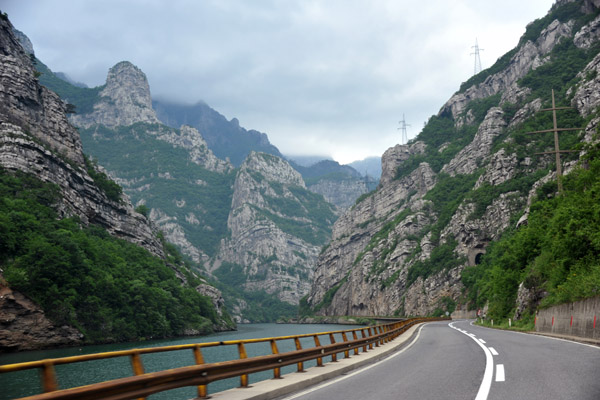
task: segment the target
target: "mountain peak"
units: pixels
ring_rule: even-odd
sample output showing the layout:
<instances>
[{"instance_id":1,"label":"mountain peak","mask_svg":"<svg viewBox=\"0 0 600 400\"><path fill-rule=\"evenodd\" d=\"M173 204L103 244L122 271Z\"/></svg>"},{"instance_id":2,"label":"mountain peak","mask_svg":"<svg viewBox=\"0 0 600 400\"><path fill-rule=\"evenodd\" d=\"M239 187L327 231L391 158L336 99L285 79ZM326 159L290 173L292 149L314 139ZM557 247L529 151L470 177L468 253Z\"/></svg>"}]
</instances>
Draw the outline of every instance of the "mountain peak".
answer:
<instances>
[{"instance_id":1,"label":"mountain peak","mask_svg":"<svg viewBox=\"0 0 600 400\"><path fill-rule=\"evenodd\" d=\"M143 71L129 61L122 61L111 67L109 71L104 89L99 93L100 101L95 104L92 113L72 116L72 122L76 125L86 127L96 124L100 124L110 127L131 125L138 122L160 123L152 106L152 100L147 78Z\"/></svg>"}]
</instances>

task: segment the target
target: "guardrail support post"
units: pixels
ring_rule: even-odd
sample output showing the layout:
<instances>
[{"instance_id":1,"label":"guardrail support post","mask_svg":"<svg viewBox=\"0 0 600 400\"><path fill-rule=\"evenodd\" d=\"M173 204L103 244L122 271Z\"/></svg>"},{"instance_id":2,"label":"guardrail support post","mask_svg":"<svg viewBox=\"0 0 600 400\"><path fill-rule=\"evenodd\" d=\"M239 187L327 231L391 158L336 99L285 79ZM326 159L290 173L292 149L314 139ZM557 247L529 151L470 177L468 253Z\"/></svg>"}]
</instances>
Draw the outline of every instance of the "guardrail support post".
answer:
<instances>
[{"instance_id":1,"label":"guardrail support post","mask_svg":"<svg viewBox=\"0 0 600 400\"><path fill-rule=\"evenodd\" d=\"M352 332L353 338L353 340L358 340L357 334L355 330L353 330ZM354 355L358 355L359 354L359 350L357 346L355 349L354 347Z\"/></svg>"},{"instance_id":2,"label":"guardrail support post","mask_svg":"<svg viewBox=\"0 0 600 400\"><path fill-rule=\"evenodd\" d=\"M361 334L363 339L366 338L365 329L361 329ZM367 351L367 346L366 343L363 347L363 352L367 352L368 350Z\"/></svg>"},{"instance_id":3,"label":"guardrail support post","mask_svg":"<svg viewBox=\"0 0 600 400\"><path fill-rule=\"evenodd\" d=\"M331 344L335 344L336 343L333 332L329 334ZM333 362L337 362L337 353L334 353L330 356L332 357L331 361Z\"/></svg>"},{"instance_id":4,"label":"guardrail support post","mask_svg":"<svg viewBox=\"0 0 600 400\"><path fill-rule=\"evenodd\" d=\"M140 355L138 352L131 354L131 362L133 371L136 376L138 375L142 375L144 374L144 370ZM146 400L143 397L138 399L139 400Z\"/></svg>"},{"instance_id":5,"label":"guardrail support post","mask_svg":"<svg viewBox=\"0 0 600 400\"><path fill-rule=\"evenodd\" d=\"M320 341L318 337L318 335L314 335L314 337L315 347L319 347L321 346ZM323 362L322 357L318 357L317 360L317 366L321 367L323 366ZM324 351L323 349L322 351Z\"/></svg>"},{"instance_id":6,"label":"guardrail support post","mask_svg":"<svg viewBox=\"0 0 600 400\"><path fill-rule=\"evenodd\" d=\"M44 363L42 370L42 377L43 389L45 393L54 391L58 390L58 385L56 380L56 376L53 363Z\"/></svg>"},{"instance_id":7,"label":"guardrail support post","mask_svg":"<svg viewBox=\"0 0 600 400\"><path fill-rule=\"evenodd\" d=\"M272 354L279 354L279 353L276 342L274 339L271 339L270 342L271 346ZM274 375L273 379L281 379L281 374L280 369L281 368L277 367L273 369Z\"/></svg>"},{"instance_id":8,"label":"guardrail support post","mask_svg":"<svg viewBox=\"0 0 600 400\"><path fill-rule=\"evenodd\" d=\"M243 343L239 342L238 345L239 359L243 359L247 358L247 354ZM248 387L248 374L244 374L240 376L240 385L243 389L244 388Z\"/></svg>"},{"instance_id":9,"label":"guardrail support post","mask_svg":"<svg viewBox=\"0 0 600 400\"><path fill-rule=\"evenodd\" d=\"M343 342L346 343L348 341L347 336L345 332L342 332L342 334ZM345 350L344 352L344 356L345 358L349 358L350 357L349 350Z\"/></svg>"},{"instance_id":10,"label":"guardrail support post","mask_svg":"<svg viewBox=\"0 0 600 400\"><path fill-rule=\"evenodd\" d=\"M301 350L302 348L301 343L298 337L296 337L294 338L296 349L297 350ZM304 362L298 362L297 365L297 372L304 372L303 363Z\"/></svg>"},{"instance_id":11,"label":"guardrail support post","mask_svg":"<svg viewBox=\"0 0 600 400\"><path fill-rule=\"evenodd\" d=\"M193 348L193 349L196 365L200 365L204 364L204 361L203 356L201 352L200 346L197 346ZM198 385L197 388L198 398L208 398L207 387L207 385Z\"/></svg>"}]
</instances>

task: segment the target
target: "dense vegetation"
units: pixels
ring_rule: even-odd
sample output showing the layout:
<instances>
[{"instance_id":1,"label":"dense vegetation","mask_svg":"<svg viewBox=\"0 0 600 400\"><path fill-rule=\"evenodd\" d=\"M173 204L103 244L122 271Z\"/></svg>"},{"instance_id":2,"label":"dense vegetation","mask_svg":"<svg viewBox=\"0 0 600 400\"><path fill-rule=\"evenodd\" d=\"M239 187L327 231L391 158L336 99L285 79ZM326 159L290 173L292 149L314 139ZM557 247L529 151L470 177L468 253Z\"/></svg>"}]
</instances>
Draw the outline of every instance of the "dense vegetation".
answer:
<instances>
[{"instance_id":1,"label":"dense vegetation","mask_svg":"<svg viewBox=\"0 0 600 400\"><path fill-rule=\"evenodd\" d=\"M556 182L550 182L539 190L538 200L532 204L527 225L507 232L501 240L492 244L481 265L465 269L462 278L467 290L469 303L473 307L481 307L489 301L489 316L497 320L510 317L514 310L518 286L522 281L526 288L533 291L544 306L573 301L600 294L600 149L596 146L590 150L583 165L564 178L564 195L556 195Z\"/></svg>"},{"instance_id":2,"label":"dense vegetation","mask_svg":"<svg viewBox=\"0 0 600 400\"><path fill-rule=\"evenodd\" d=\"M216 253L220 241L227 233L227 219L231 202L234 173L223 174L210 171L190 161L186 150L157 139L154 135L160 132L176 132L176 130L162 126L139 123L131 126L112 129L100 126L80 130L83 144L86 151L92 154L106 168L122 179L136 182L126 191L135 205L143 197L147 207L159 209L171 216L175 216L191 243L211 256ZM200 225L188 221L190 211L199 219ZM148 185L151 190L133 190ZM181 201L185 201L185 206L181 206Z\"/></svg>"},{"instance_id":3,"label":"dense vegetation","mask_svg":"<svg viewBox=\"0 0 600 400\"><path fill-rule=\"evenodd\" d=\"M48 316L59 324L69 324L79 328L88 342L129 340L177 335L191 328L203 333L211 332L213 324L219 322L214 308L209 298L200 295L193 287L201 282L190 273L188 267L180 265L188 280L188 284L182 286L173 269L141 247L110 236L104 229L94 226L83 227L76 218L58 219L52 206L60 200L57 186L43 183L25 174L11 174L1 170L0 175L0 264L4 277L10 286L26 294L42 307ZM181 262L181 258L172 245L165 245L171 262Z\"/></svg>"}]
</instances>

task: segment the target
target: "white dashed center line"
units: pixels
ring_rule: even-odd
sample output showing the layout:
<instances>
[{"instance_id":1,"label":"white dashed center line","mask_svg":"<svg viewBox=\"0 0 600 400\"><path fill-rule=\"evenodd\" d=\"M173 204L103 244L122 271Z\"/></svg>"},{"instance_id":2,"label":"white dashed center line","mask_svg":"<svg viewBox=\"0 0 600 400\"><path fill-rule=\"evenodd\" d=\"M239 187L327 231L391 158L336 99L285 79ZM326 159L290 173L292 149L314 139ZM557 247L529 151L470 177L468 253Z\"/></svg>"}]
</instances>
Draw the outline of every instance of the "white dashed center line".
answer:
<instances>
[{"instance_id":1,"label":"white dashed center line","mask_svg":"<svg viewBox=\"0 0 600 400\"><path fill-rule=\"evenodd\" d=\"M492 355L497 356L499 354L493 347L489 347L489 349L492 354Z\"/></svg>"},{"instance_id":2,"label":"white dashed center line","mask_svg":"<svg viewBox=\"0 0 600 400\"><path fill-rule=\"evenodd\" d=\"M495 381L498 382L504 382L505 380L505 374L504 365L502 364L497 364L496 367L496 376Z\"/></svg>"}]
</instances>

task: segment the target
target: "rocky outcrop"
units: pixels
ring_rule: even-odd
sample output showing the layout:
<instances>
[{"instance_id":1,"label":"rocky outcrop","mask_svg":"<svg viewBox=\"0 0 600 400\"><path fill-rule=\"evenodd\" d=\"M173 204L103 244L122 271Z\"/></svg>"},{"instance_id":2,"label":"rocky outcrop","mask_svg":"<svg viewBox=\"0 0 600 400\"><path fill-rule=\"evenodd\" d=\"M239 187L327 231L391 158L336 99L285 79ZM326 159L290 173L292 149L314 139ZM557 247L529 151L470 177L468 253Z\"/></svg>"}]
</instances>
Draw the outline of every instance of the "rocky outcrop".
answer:
<instances>
[{"instance_id":1,"label":"rocky outcrop","mask_svg":"<svg viewBox=\"0 0 600 400\"><path fill-rule=\"evenodd\" d=\"M50 347L74 346L83 342L83 335L75 329L66 325L58 326L48 319L44 313L39 307L20 292L14 291L2 283L2 277L0 274L0 353L38 349Z\"/></svg>"},{"instance_id":2,"label":"rocky outcrop","mask_svg":"<svg viewBox=\"0 0 600 400\"><path fill-rule=\"evenodd\" d=\"M167 241L179 247L183 253L190 257L195 262L203 264L209 260L209 256L205 254L202 250L192 244L188 239L182 226L178 222L177 218L166 214L162 210L155 208L151 208L149 216L150 220L154 222L160 229L163 233ZM195 218L194 214L191 215Z\"/></svg>"},{"instance_id":3,"label":"rocky outcrop","mask_svg":"<svg viewBox=\"0 0 600 400\"><path fill-rule=\"evenodd\" d=\"M473 173L476 169L480 167L485 158L489 155L494 138L501 133L506 124L503 118L503 112L500 107L495 107L489 110L484 120L480 125L478 130L472 142L460 151L441 171L451 175L462 174L467 175Z\"/></svg>"},{"instance_id":4,"label":"rocky outcrop","mask_svg":"<svg viewBox=\"0 0 600 400\"><path fill-rule=\"evenodd\" d=\"M199 285L195 288L197 292L201 294L210 298L216 311L219 316L222 316L225 309L225 301L220 290L208 284L204 283Z\"/></svg>"},{"instance_id":5,"label":"rocky outcrop","mask_svg":"<svg viewBox=\"0 0 600 400\"><path fill-rule=\"evenodd\" d=\"M584 116L588 116L591 112L595 111L600 104L600 93L597 88L600 86L600 54L598 54L585 68L578 76L583 82L578 86L574 94L572 102L573 106Z\"/></svg>"},{"instance_id":6,"label":"rocky outcrop","mask_svg":"<svg viewBox=\"0 0 600 400\"><path fill-rule=\"evenodd\" d=\"M264 290L268 293L275 294L283 301L295 304L309 291L313 267L320 249L327 237L320 242L311 239L311 235L295 234L293 227L297 227L299 232L319 231L318 223L332 223L333 221L314 221L310 207L316 207L307 200L316 201L315 195L308 192L300 174L286 162L278 157L263 153L252 152L240 168L235 180L231 211L227 223L231 236L222 241L217 260L213 266L214 271L224 263L233 263L242 267L247 278L244 288L249 291ZM317 206L329 208L329 216L334 217L331 207L322 198Z\"/></svg>"},{"instance_id":7,"label":"rocky outcrop","mask_svg":"<svg viewBox=\"0 0 600 400\"><path fill-rule=\"evenodd\" d=\"M467 88L464 92L456 93L441 109L439 114L449 111L455 119L465 110L468 103L477 99L482 99L503 91L515 84L521 78L532 69L534 69L547 62L546 56L554 47L562 37L568 37L571 33L571 24L561 23L555 19L547 28L543 30L539 38L534 42L529 41L522 45L510 60L507 67L498 72L487 77L482 83Z\"/></svg>"},{"instance_id":8,"label":"rocky outcrop","mask_svg":"<svg viewBox=\"0 0 600 400\"><path fill-rule=\"evenodd\" d=\"M320 315L389 315L400 307L402 297L396 287L389 286L381 290L381 285L395 274L398 278L393 281L399 285L406 282L407 272L404 268L404 263L410 256L413 248L419 245L417 234L432 221L428 209L429 202L421 199L435 185L436 176L427 163L423 163L412 173L400 180L394 180L378 189L374 194L360 202L339 218L334 225L331 244L320 256L315 269L312 289L307 299L308 303L319 310ZM397 151L391 151L384 154L381 161L390 171L401 167ZM330 304L323 303L327 293L334 290L335 295ZM384 236L378 232L386 232Z\"/></svg>"},{"instance_id":9,"label":"rocky outcrop","mask_svg":"<svg viewBox=\"0 0 600 400\"><path fill-rule=\"evenodd\" d=\"M397 174L397 170L400 165L414 154L420 154L424 153L426 147L423 142L416 142L410 145L397 145L387 150L382 157L382 172L380 180L380 187L387 184L394 180Z\"/></svg>"},{"instance_id":10,"label":"rocky outcrop","mask_svg":"<svg viewBox=\"0 0 600 400\"><path fill-rule=\"evenodd\" d=\"M152 102L149 85L145 74L138 68L129 62L123 61L113 66L109 71L104 89L99 93L100 99L95 105L92 113L72 116L71 121L74 125L87 128L92 125L103 125L108 127L125 126L131 125L137 122L160 123L152 107Z\"/></svg>"},{"instance_id":11,"label":"rocky outcrop","mask_svg":"<svg viewBox=\"0 0 600 400\"><path fill-rule=\"evenodd\" d=\"M229 173L234 169L233 165L227 161L222 160L216 157L208 147L206 142L198 130L189 126L183 125L178 132L171 130L163 130L159 129L155 131L148 131L152 134L156 134L158 139L165 141L174 145L188 150L190 160L210 171L221 173Z\"/></svg>"}]
</instances>

